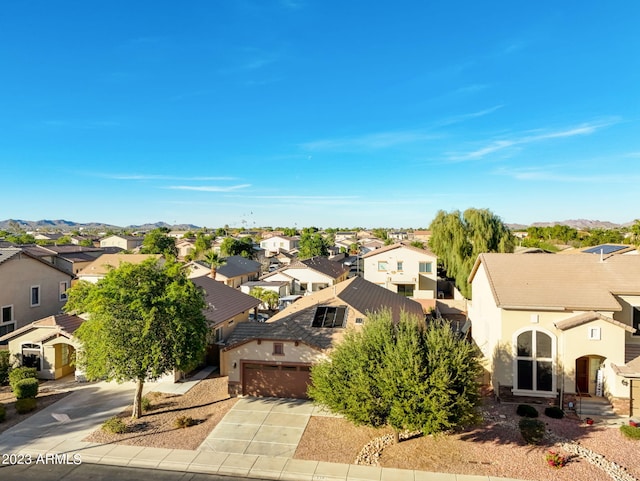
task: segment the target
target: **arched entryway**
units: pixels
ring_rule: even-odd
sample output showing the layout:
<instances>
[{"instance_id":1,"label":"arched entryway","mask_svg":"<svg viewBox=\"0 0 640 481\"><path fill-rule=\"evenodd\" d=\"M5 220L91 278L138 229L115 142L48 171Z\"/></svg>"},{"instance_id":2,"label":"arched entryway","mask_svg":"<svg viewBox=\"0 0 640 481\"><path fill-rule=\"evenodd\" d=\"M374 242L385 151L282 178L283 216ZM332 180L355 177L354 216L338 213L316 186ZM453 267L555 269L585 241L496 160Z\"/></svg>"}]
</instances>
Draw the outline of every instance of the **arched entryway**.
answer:
<instances>
[{"instance_id":1,"label":"arched entryway","mask_svg":"<svg viewBox=\"0 0 640 481\"><path fill-rule=\"evenodd\" d=\"M72 344L60 342L55 344L54 343L55 354L55 358L53 366L54 368L54 379L58 379L65 376L75 373L75 365L76 349Z\"/></svg>"},{"instance_id":2,"label":"arched entryway","mask_svg":"<svg viewBox=\"0 0 640 481\"><path fill-rule=\"evenodd\" d=\"M587 355L576 359L575 366L576 380L575 378L577 394L586 396L603 396L603 378L600 370L605 358L597 355Z\"/></svg>"}]
</instances>

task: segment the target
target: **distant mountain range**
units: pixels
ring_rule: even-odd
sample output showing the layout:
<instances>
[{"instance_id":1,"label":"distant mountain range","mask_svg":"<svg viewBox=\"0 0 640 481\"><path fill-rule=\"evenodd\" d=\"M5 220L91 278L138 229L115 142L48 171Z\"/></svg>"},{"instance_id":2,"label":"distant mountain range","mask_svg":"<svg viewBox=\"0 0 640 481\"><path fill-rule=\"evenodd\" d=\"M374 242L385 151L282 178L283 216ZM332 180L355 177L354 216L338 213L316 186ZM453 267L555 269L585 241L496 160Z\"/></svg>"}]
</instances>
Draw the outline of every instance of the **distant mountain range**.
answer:
<instances>
[{"instance_id":1,"label":"distant mountain range","mask_svg":"<svg viewBox=\"0 0 640 481\"><path fill-rule=\"evenodd\" d=\"M146 231L161 227L167 227L173 230L193 230L200 228L192 224L179 224L173 225L163 222L149 223L140 225L118 226L96 222L86 223L78 223L66 220L42 220L34 221L15 219L8 219L0 222L0 230L11 231L16 227L28 231L54 232L87 231L126 230L137 231Z\"/></svg>"},{"instance_id":2,"label":"distant mountain range","mask_svg":"<svg viewBox=\"0 0 640 481\"><path fill-rule=\"evenodd\" d=\"M165 227L175 230L196 230L201 227L191 224L176 224L172 225L165 222L148 223L140 225L118 226L96 222L86 223L78 223L66 220L44 220L34 221L14 219L8 219L0 222L0 230L11 231L16 227L26 231L55 232L85 231L100 232L111 230L146 231L161 227ZM624 227L632 225L633 221L622 224L618 224L606 221L582 219L549 222L536 222L530 225L540 227L551 226L560 224L579 229L608 229ZM513 223L506 225L513 230L525 230L529 225Z\"/></svg>"}]
</instances>

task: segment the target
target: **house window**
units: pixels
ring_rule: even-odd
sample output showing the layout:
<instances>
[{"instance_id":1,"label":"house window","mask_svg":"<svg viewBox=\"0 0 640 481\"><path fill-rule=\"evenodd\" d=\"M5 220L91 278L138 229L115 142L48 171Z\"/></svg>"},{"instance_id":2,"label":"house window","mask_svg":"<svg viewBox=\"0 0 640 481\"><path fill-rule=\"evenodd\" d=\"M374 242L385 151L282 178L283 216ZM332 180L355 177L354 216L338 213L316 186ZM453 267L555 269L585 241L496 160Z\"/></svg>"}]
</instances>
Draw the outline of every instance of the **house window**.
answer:
<instances>
[{"instance_id":1,"label":"house window","mask_svg":"<svg viewBox=\"0 0 640 481\"><path fill-rule=\"evenodd\" d=\"M422 273L431 273L432 271L432 262L420 262L419 265L419 272Z\"/></svg>"},{"instance_id":2,"label":"house window","mask_svg":"<svg viewBox=\"0 0 640 481\"><path fill-rule=\"evenodd\" d=\"M549 335L539 330L527 330L517 335L516 339L515 380L514 390L519 390L545 392L550 392L554 391L553 357L555 349L555 340Z\"/></svg>"},{"instance_id":3,"label":"house window","mask_svg":"<svg viewBox=\"0 0 640 481\"><path fill-rule=\"evenodd\" d=\"M633 327L636 331L632 334L635 336L640 336L640 307L636 306L634 306L633 311Z\"/></svg>"},{"instance_id":4,"label":"house window","mask_svg":"<svg viewBox=\"0 0 640 481\"><path fill-rule=\"evenodd\" d=\"M284 355L284 347L283 343L281 343L277 342L273 344L273 355Z\"/></svg>"},{"instance_id":5,"label":"house window","mask_svg":"<svg viewBox=\"0 0 640 481\"><path fill-rule=\"evenodd\" d=\"M588 331L588 339L591 340L600 340L601 338L601 328L599 327L590 327Z\"/></svg>"},{"instance_id":6,"label":"house window","mask_svg":"<svg viewBox=\"0 0 640 481\"><path fill-rule=\"evenodd\" d=\"M12 305L8 305L6 306L2 306L1 310L1 314L0 323L4 324L13 321L13 307Z\"/></svg>"},{"instance_id":7,"label":"house window","mask_svg":"<svg viewBox=\"0 0 640 481\"><path fill-rule=\"evenodd\" d=\"M403 271L403 262L401 261L397 261L397 271Z\"/></svg>"},{"instance_id":8,"label":"house window","mask_svg":"<svg viewBox=\"0 0 640 481\"><path fill-rule=\"evenodd\" d=\"M40 286L31 286L30 291L30 303L31 307L39 306L40 304Z\"/></svg>"},{"instance_id":9,"label":"house window","mask_svg":"<svg viewBox=\"0 0 640 481\"><path fill-rule=\"evenodd\" d=\"M67 291L69 287L68 286L68 282L66 281L62 281L59 285L59 300L62 301L66 301L67 299Z\"/></svg>"},{"instance_id":10,"label":"house window","mask_svg":"<svg viewBox=\"0 0 640 481\"><path fill-rule=\"evenodd\" d=\"M378 261L378 271L387 271L387 261Z\"/></svg>"},{"instance_id":11,"label":"house window","mask_svg":"<svg viewBox=\"0 0 640 481\"><path fill-rule=\"evenodd\" d=\"M397 293L403 296L408 297L413 297L414 293L414 285L412 284L399 284L397 287Z\"/></svg>"},{"instance_id":12,"label":"house window","mask_svg":"<svg viewBox=\"0 0 640 481\"><path fill-rule=\"evenodd\" d=\"M216 328L214 332L214 342L221 342L223 337L223 330L220 326L220 328Z\"/></svg>"}]
</instances>

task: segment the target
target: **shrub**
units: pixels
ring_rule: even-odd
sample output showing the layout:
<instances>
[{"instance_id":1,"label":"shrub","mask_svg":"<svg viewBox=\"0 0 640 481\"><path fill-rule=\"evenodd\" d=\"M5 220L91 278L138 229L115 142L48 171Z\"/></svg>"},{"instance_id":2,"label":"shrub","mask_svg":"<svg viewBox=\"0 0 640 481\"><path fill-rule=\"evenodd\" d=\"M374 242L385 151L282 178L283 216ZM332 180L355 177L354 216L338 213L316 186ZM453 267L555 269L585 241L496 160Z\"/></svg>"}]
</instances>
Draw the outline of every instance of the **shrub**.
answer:
<instances>
[{"instance_id":1,"label":"shrub","mask_svg":"<svg viewBox=\"0 0 640 481\"><path fill-rule=\"evenodd\" d=\"M545 432L545 425L542 421L525 417L519 421L519 425L520 431L524 439L527 444L539 444L542 440L544 436Z\"/></svg>"},{"instance_id":2,"label":"shrub","mask_svg":"<svg viewBox=\"0 0 640 481\"><path fill-rule=\"evenodd\" d=\"M2 422L5 420L6 416L6 409L4 405L0 403L0 422Z\"/></svg>"},{"instance_id":3,"label":"shrub","mask_svg":"<svg viewBox=\"0 0 640 481\"><path fill-rule=\"evenodd\" d=\"M148 397L144 396L141 400L141 405L142 411L148 411L151 409L152 405L151 401Z\"/></svg>"},{"instance_id":4,"label":"shrub","mask_svg":"<svg viewBox=\"0 0 640 481\"><path fill-rule=\"evenodd\" d=\"M8 383L9 378L9 374L11 366L10 361L10 355L9 351L5 350L0 350L0 386Z\"/></svg>"},{"instance_id":5,"label":"shrub","mask_svg":"<svg viewBox=\"0 0 640 481\"><path fill-rule=\"evenodd\" d=\"M196 421L192 418L188 416L181 416L177 418L176 418L174 422L174 425L178 428L184 428L192 426L196 424Z\"/></svg>"},{"instance_id":6,"label":"shrub","mask_svg":"<svg viewBox=\"0 0 640 481\"><path fill-rule=\"evenodd\" d=\"M37 378L37 372L35 368L21 367L17 367L19 368L12 369L9 374L9 382L13 391L15 391L15 384L19 381L24 379L33 378Z\"/></svg>"},{"instance_id":7,"label":"shrub","mask_svg":"<svg viewBox=\"0 0 640 481\"><path fill-rule=\"evenodd\" d=\"M23 414L28 413L36 409L37 405L37 400L34 398L24 398L22 399L18 399L15 404L15 409L19 414Z\"/></svg>"},{"instance_id":8,"label":"shrub","mask_svg":"<svg viewBox=\"0 0 640 481\"><path fill-rule=\"evenodd\" d=\"M127 428L126 424L121 418L117 417L112 417L103 422L102 426L102 430L112 434L122 434L126 432Z\"/></svg>"},{"instance_id":9,"label":"shrub","mask_svg":"<svg viewBox=\"0 0 640 481\"><path fill-rule=\"evenodd\" d=\"M521 404L517 406L517 408L516 413L520 416L530 418L537 418L538 416L538 412L536 408L530 405L522 404Z\"/></svg>"},{"instance_id":10,"label":"shrub","mask_svg":"<svg viewBox=\"0 0 640 481\"><path fill-rule=\"evenodd\" d=\"M545 457L548 465L554 468L560 468L565 466L568 461L566 457L557 453L553 451L549 451Z\"/></svg>"},{"instance_id":11,"label":"shrub","mask_svg":"<svg viewBox=\"0 0 640 481\"><path fill-rule=\"evenodd\" d=\"M39 383L37 379L31 378L25 378L27 379L22 379L16 382L13 389L14 394L17 399L34 398L37 396L38 392Z\"/></svg>"},{"instance_id":12,"label":"shrub","mask_svg":"<svg viewBox=\"0 0 640 481\"><path fill-rule=\"evenodd\" d=\"M620 429L624 436L630 439L639 440L640 440L640 427L638 427L627 425L621 425Z\"/></svg>"},{"instance_id":13,"label":"shrub","mask_svg":"<svg viewBox=\"0 0 640 481\"><path fill-rule=\"evenodd\" d=\"M560 408L556 406L551 406L546 408L545 409L544 414L549 417L551 418L558 419L562 419L564 416L564 411Z\"/></svg>"}]
</instances>

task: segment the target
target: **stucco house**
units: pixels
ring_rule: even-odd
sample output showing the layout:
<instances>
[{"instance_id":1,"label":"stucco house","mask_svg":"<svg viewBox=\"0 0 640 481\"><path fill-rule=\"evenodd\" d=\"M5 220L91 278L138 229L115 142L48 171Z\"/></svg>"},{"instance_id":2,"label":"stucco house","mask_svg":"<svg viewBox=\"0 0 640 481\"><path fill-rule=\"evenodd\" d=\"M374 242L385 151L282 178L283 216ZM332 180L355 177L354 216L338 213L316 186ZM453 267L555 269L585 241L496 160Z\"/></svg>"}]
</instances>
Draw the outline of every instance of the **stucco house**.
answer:
<instances>
[{"instance_id":1,"label":"stucco house","mask_svg":"<svg viewBox=\"0 0 640 481\"><path fill-rule=\"evenodd\" d=\"M349 266L346 266L339 262L335 262L321 256L317 256L308 259L295 261L277 270L262 276L261 280L274 281L286 281L290 283L290 294L306 294L314 292L336 284L347 279L349 272Z\"/></svg>"},{"instance_id":2,"label":"stucco house","mask_svg":"<svg viewBox=\"0 0 640 481\"><path fill-rule=\"evenodd\" d=\"M21 366L36 368L38 379L57 379L75 373L74 363L75 353L81 343L72 335L84 320L76 315L60 314L50 316L31 323L1 337L0 342L8 342L8 350Z\"/></svg>"},{"instance_id":3,"label":"stucco house","mask_svg":"<svg viewBox=\"0 0 640 481\"><path fill-rule=\"evenodd\" d=\"M223 283L206 276L200 276L190 280L203 291L207 305L203 313L207 319L210 331L208 339L207 360L209 364L219 365L219 348L221 344L234 330L239 324L248 321L250 311L255 313L261 301Z\"/></svg>"},{"instance_id":4,"label":"stucco house","mask_svg":"<svg viewBox=\"0 0 640 481\"><path fill-rule=\"evenodd\" d=\"M18 247L0 248L0 337L43 317L60 313L67 300L67 291L71 285L73 275L46 261L31 255L23 249Z\"/></svg>"},{"instance_id":5,"label":"stucco house","mask_svg":"<svg viewBox=\"0 0 640 481\"><path fill-rule=\"evenodd\" d=\"M100 247L118 247L124 250L131 251L141 246L143 242L144 238L141 236L119 235L111 235L100 240Z\"/></svg>"},{"instance_id":6,"label":"stucco house","mask_svg":"<svg viewBox=\"0 0 640 481\"><path fill-rule=\"evenodd\" d=\"M280 235L275 235L260 241L260 247L266 251L266 255L269 256L282 252L289 252L298 248L299 244L299 238L295 237Z\"/></svg>"},{"instance_id":7,"label":"stucco house","mask_svg":"<svg viewBox=\"0 0 640 481\"><path fill-rule=\"evenodd\" d=\"M117 268L123 263L140 264L149 259L155 259L160 263L165 261L161 254L103 254L77 273L78 280L84 280L89 282L96 283L101 279L105 277L110 270Z\"/></svg>"},{"instance_id":8,"label":"stucco house","mask_svg":"<svg viewBox=\"0 0 640 481\"><path fill-rule=\"evenodd\" d=\"M472 324L472 336L484 355L487 379L499 396L546 398L566 406L582 395L607 398L619 414L640 417L640 256L543 255L486 253L479 256L469 277L473 295L468 314Z\"/></svg>"},{"instance_id":9,"label":"stucco house","mask_svg":"<svg viewBox=\"0 0 640 481\"><path fill-rule=\"evenodd\" d=\"M397 243L369 252L362 256L365 279L402 295L418 299L435 299L437 294L437 256L430 251L402 243Z\"/></svg>"},{"instance_id":10,"label":"stucco house","mask_svg":"<svg viewBox=\"0 0 640 481\"><path fill-rule=\"evenodd\" d=\"M229 391L231 395L248 395L299 398L306 398L307 387L310 381L310 369L313 364L326 357L334 345L340 341L348 329L359 329L370 313L389 308L395 320L399 318L402 311L423 318L423 310L418 303L369 282L359 277L355 277L331 287L301 298L263 323L241 323L226 340L221 353L221 373L228 376Z\"/></svg>"}]
</instances>

